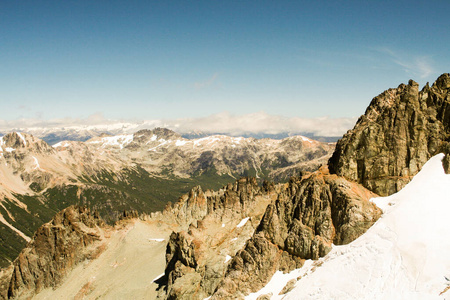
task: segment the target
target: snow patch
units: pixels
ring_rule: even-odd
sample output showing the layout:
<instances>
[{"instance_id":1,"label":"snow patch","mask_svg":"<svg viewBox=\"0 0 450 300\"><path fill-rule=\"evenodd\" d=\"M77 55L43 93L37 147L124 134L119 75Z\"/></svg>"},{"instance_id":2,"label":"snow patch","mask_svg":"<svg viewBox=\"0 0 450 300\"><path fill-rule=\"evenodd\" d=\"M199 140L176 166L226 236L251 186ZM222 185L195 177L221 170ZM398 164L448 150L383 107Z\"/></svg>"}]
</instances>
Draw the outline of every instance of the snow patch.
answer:
<instances>
[{"instance_id":1,"label":"snow patch","mask_svg":"<svg viewBox=\"0 0 450 300\"><path fill-rule=\"evenodd\" d=\"M248 217L244 219L240 221L240 223L235 227L239 228L242 227L246 224L249 219L249 217Z\"/></svg>"},{"instance_id":2,"label":"snow patch","mask_svg":"<svg viewBox=\"0 0 450 300\"><path fill-rule=\"evenodd\" d=\"M59 142L51 146L54 148L65 147L66 147L70 146L70 143L66 142Z\"/></svg>"},{"instance_id":3,"label":"snow patch","mask_svg":"<svg viewBox=\"0 0 450 300\"><path fill-rule=\"evenodd\" d=\"M148 151L156 151L156 149L168 143L167 141L163 140L162 140L163 142L157 146L154 147L149 149Z\"/></svg>"},{"instance_id":4,"label":"snow patch","mask_svg":"<svg viewBox=\"0 0 450 300\"><path fill-rule=\"evenodd\" d=\"M20 132L16 132L18 136L22 139L24 146L27 146L27 143L24 137Z\"/></svg>"},{"instance_id":5,"label":"snow patch","mask_svg":"<svg viewBox=\"0 0 450 300\"><path fill-rule=\"evenodd\" d=\"M177 146L182 146L186 144L187 142L188 141L177 140L175 144Z\"/></svg>"},{"instance_id":6,"label":"snow patch","mask_svg":"<svg viewBox=\"0 0 450 300\"><path fill-rule=\"evenodd\" d=\"M430 159L408 185L399 192L388 197L373 199L373 202L383 208L384 214L364 235L347 245L333 247L330 253L322 259L323 264L310 267L307 275L297 282L296 286L284 299L450 299L450 292L443 293L449 285L450 269L450 260L447 255L450 251L450 219L448 215L450 208L450 175L445 174L442 164L443 154L439 154Z\"/></svg>"},{"instance_id":7,"label":"snow patch","mask_svg":"<svg viewBox=\"0 0 450 300\"><path fill-rule=\"evenodd\" d=\"M245 300L256 300L259 296L267 294L272 293L271 300L281 299L286 295L278 295L284 287L290 280L295 279L301 276L305 276L306 272L313 262L312 260L307 260L302 268L294 270L288 273L284 274L280 271L276 272L266 286L257 292L249 294L245 298Z\"/></svg>"},{"instance_id":8,"label":"snow patch","mask_svg":"<svg viewBox=\"0 0 450 300\"><path fill-rule=\"evenodd\" d=\"M150 238L149 241L152 241L161 242L165 241L165 239L157 238Z\"/></svg>"},{"instance_id":9,"label":"snow patch","mask_svg":"<svg viewBox=\"0 0 450 300\"><path fill-rule=\"evenodd\" d=\"M32 156L32 157L34 160L36 166L35 166L34 170L39 169L41 170L38 159L36 157Z\"/></svg>"},{"instance_id":10,"label":"snow patch","mask_svg":"<svg viewBox=\"0 0 450 300\"><path fill-rule=\"evenodd\" d=\"M164 273L161 274L157 276L157 277L152 280L152 282L154 282L161 278L166 274Z\"/></svg>"},{"instance_id":11,"label":"snow patch","mask_svg":"<svg viewBox=\"0 0 450 300\"><path fill-rule=\"evenodd\" d=\"M9 152L10 153L16 150L16 149L8 147L4 149L6 150L5 151Z\"/></svg>"},{"instance_id":12,"label":"snow patch","mask_svg":"<svg viewBox=\"0 0 450 300\"><path fill-rule=\"evenodd\" d=\"M121 149L125 146L133 141L133 135L117 135L119 136L105 137L101 138L100 140L88 142L91 144L102 144L102 147L109 146L119 146L120 150Z\"/></svg>"},{"instance_id":13,"label":"snow patch","mask_svg":"<svg viewBox=\"0 0 450 300\"><path fill-rule=\"evenodd\" d=\"M232 257L228 255L227 254L224 262L225 263L226 263L232 259Z\"/></svg>"},{"instance_id":14,"label":"snow patch","mask_svg":"<svg viewBox=\"0 0 450 300\"><path fill-rule=\"evenodd\" d=\"M299 136L302 140L303 141L311 143L313 143L313 141L308 138L303 136Z\"/></svg>"}]
</instances>

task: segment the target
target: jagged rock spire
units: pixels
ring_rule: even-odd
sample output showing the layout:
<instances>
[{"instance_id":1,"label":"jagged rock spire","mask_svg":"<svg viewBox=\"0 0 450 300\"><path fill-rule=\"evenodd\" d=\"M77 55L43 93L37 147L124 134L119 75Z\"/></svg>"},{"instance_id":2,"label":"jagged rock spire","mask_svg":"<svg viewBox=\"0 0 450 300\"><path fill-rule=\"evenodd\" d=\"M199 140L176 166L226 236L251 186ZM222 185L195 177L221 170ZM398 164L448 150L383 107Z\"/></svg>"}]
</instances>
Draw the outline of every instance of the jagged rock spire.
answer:
<instances>
[{"instance_id":1,"label":"jagged rock spire","mask_svg":"<svg viewBox=\"0 0 450 300\"><path fill-rule=\"evenodd\" d=\"M389 89L373 99L366 111L359 119L353 129L347 132L337 144L335 152L329 161L330 172L360 183L369 189L380 195L387 195L397 192L410 181L430 157L440 152L448 153L450 136L450 74L446 73L439 77L430 88L428 84L420 91L417 83L411 80L407 85L403 84L394 89Z\"/></svg>"}]
</instances>

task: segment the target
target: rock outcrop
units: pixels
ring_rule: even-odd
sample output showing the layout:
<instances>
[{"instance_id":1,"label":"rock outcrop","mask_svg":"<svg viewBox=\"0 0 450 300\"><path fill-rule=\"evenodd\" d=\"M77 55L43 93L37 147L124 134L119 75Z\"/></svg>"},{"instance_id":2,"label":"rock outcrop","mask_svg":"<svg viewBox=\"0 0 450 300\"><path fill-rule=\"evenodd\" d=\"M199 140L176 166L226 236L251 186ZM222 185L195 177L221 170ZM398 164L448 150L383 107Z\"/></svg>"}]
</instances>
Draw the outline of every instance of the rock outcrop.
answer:
<instances>
[{"instance_id":1,"label":"rock outcrop","mask_svg":"<svg viewBox=\"0 0 450 300\"><path fill-rule=\"evenodd\" d=\"M165 214L173 215L175 219L191 223L187 231L174 232L171 236L166 250L165 293L160 293L160 298L179 299L205 298L213 294L213 299L238 298L263 287L277 270L288 271L300 267L305 259L318 259L329 252L333 243L338 245L349 243L365 232L381 216L381 211L368 200L376 195L359 185L348 181L341 177L328 174L325 167L320 170L302 178L292 178L288 184L258 186L254 179L244 178L218 192L203 192L198 188L194 189L176 204L167 208ZM248 220L243 227L228 225L242 219Z\"/></svg>"},{"instance_id":2,"label":"rock outcrop","mask_svg":"<svg viewBox=\"0 0 450 300\"><path fill-rule=\"evenodd\" d=\"M164 212L166 218L172 218L181 225L189 225L187 230L172 233L168 242L166 253L166 264L164 289L158 297L166 299L202 299L212 294L224 276L229 259L233 256L242 248L253 233L261 218L267 205L276 198L275 190L268 185L258 186L255 178L243 178L233 183L216 192L209 191L203 192L200 187L194 188L189 194L182 197L176 204L168 206Z\"/></svg>"},{"instance_id":3,"label":"rock outcrop","mask_svg":"<svg viewBox=\"0 0 450 300\"><path fill-rule=\"evenodd\" d=\"M254 203L256 195L260 195L265 191L258 184L255 178L251 177L243 177L234 183L230 183L217 191L207 190L205 193L200 186L195 187L187 194L180 197L177 203L167 205L163 213L168 217L174 218L174 220L182 225L188 225L204 218L208 215L213 215L221 219L236 219L243 218L248 215L250 209L254 209Z\"/></svg>"},{"instance_id":4,"label":"rock outcrop","mask_svg":"<svg viewBox=\"0 0 450 300\"><path fill-rule=\"evenodd\" d=\"M117 136L102 135L84 142L66 141L50 146L45 142L28 134L15 132L0 136L0 267L7 267L16 257L39 226L51 220L55 212L71 205L84 205L97 210L106 222L113 223L118 219L120 210L135 210L140 214L163 210L167 202L175 199L197 184L207 189L217 189L239 177L248 176L286 180L290 175L316 169L320 164L325 164L334 148L334 144L322 143L299 136L280 140L244 138L236 138L224 136L214 136L191 140L183 138L169 129L157 128L152 130L142 130L133 134Z\"/></svg>"},{"instance_id":5,"label":"rock outcrop","mask_svg":"<svg viewBox=\"0 0 450 300\"><path fill-rule=\"evenodd\" d=\"M398 191L409 182L429 158L440 152L449 153L450 129L450 74L446 73L440 76L432 86L427 85L420 91L417 83L411 80L407 85L403 84L394 89L389 89L373 99L366 111L359 119L353 129L347 132L337 144L336 149L329 161L330 172L360 183L372 191L380 195L389 195ZM447 170L450 159L446 158Z\"/></svg>"},{"instance_id":6,"label":"rock outcrop","mask_svg":"<svg viewBox=\"0 0 450 300\"><path fill-rule=\"evenodd\" d=\"M93 250L87 247L102 238L100 227L104 225L103 221L97 215L90 212L87 208L71 206L58 213L51 222L45 224L40 227L35 234L32 240L13 263L13 270L7 287L2 292L1 296L5 299L24 299L30 297L44 288L57 286L68 272L78 263L89 257Z\"/></svg>"},{"instance_id":7,"label":"rock outcrop","mask_svg":"<svg viewBox=\"0 0 450 300\"><path fill-rule=\"evenodd\" d=\"M290 271L301 266L305 259L317 259L326 255L331 249L332 244L340 245L349 243L364 233L381 215L381 211L368 200L376 195L361 186L334 175L325 174L323 169L303 179L292 178L288 185L278 196L277 200L269 204L263 217L253 236L247 243L244 249L238 252L229 265L226 275L211 299L229 299L242 297L263 287L277 270Z\"/></svg>"}]
</instances>

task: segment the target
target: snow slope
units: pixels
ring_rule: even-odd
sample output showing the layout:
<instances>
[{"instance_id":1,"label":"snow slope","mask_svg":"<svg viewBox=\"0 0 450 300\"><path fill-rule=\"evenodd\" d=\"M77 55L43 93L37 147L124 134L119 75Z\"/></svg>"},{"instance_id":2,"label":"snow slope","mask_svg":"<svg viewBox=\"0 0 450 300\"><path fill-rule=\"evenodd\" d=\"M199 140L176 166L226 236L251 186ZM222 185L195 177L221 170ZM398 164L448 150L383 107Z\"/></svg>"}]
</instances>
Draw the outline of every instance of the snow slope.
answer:
<instances>
[{"instance_id":1,"label":"snow slope","mask_svg":"<svg viewBox=\"0 0 450 300\"><path fill-rule=\"evenodd\" d=\"M318 262L301 268L299 273L303 275L292 291L283 297L274 289L272 299L450 299L450 226L450 175L445 174L442 165L443 154L439 154L429 160L422 169L406 187L396 194L386 197L373 199L374 202L384 210L383 216L362 236L348 245L334 247L332 251ZM267 290L258 294L267 294Z\"/></svg>"}]
</instances>

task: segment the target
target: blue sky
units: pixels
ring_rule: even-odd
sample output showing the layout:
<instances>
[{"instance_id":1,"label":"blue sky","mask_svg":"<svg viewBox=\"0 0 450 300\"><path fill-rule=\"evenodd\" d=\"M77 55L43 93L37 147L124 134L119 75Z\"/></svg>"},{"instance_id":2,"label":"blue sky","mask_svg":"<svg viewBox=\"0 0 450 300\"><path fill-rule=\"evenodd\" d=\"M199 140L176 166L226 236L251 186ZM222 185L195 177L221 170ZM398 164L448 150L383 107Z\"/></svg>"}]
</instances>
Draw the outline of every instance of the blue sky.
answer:
<instances>
[{"instance_id":1,"label":"blue sky","mask_svg":"<svg viewBox=\"0 0 450 300\"><path fill-rule=\"evenodd\" d=\"M450 1L167 1L16 1L2 0L0 4L0 120L32 119L83 118L99 113L106 119L146 120L152 119L201 118L227 111L232 115L243 115L258 112L287 117L313 118L327 116L334 118L356 117L362 114L372 98L386 89L414 79L422 86L428 81L433 82L441 73L450 72L450 27L448 21Z\"/></svg>"}]
</instances>

